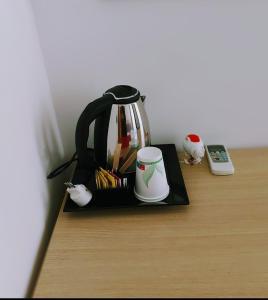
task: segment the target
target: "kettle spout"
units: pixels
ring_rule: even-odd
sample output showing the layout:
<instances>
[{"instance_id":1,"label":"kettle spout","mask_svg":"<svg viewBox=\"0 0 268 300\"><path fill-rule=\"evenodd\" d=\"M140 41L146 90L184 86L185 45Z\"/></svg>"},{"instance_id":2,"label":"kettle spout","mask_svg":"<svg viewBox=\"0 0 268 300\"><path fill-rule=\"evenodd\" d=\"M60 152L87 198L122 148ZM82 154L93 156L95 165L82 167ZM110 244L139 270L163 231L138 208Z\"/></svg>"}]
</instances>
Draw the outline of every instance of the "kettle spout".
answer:
<instances>
[{"instance_id":1,"label":"kettle spout","mask_svg":"<svg viewBox=\"0 0 268 300\"><path fill-rule=\"evenodd\" d=\"M142 103L143 102L144 102L146 98L146 96L145 95L141 96Z\"/></svg>"}]
</instances>

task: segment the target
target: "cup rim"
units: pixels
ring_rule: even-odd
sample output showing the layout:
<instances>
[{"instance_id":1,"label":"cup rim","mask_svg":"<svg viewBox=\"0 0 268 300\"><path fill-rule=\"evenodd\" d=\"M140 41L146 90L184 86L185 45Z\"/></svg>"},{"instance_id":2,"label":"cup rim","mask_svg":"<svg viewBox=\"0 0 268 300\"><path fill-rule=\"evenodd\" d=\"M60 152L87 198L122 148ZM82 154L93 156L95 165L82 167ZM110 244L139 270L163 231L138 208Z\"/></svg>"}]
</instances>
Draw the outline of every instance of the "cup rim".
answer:
<instances>
[{"instance_id":1,"label":"cup rim","mask_svg":"<svg viewBox=\"0 0 268 300\"><path fill-rule=\"evenodd\" d=\"M156 202L164 200L169 194L170 190L169 184L168 186L167 184L167 188L163 194L159 196L155 197L144 197L136 192L135 186L134 189L134 195L140 200L146 202Z\"/></svg>"}]
</instances>

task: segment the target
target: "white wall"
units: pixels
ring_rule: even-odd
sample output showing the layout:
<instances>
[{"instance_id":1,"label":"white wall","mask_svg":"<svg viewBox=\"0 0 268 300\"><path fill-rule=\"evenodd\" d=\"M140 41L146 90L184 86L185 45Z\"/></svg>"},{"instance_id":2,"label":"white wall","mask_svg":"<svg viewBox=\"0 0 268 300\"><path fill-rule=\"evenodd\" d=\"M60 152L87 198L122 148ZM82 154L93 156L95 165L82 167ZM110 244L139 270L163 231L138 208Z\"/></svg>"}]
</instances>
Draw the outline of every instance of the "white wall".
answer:
<instances>
[{"instance_id":1,"label":"white wall","mask_svg":"<svg viewBox=\"0 0 268 300\"><path fill-rule=\"evenodd\" d=\"M0 149L1 165L0 180L1 184L0 223L0 297L24 297L31 289L31 284L35 281L37 271L59 201L62 196L62 185L57 185L57 181L47 182L46 175L49 170L60 162L63 152L48 83L35 26L31 6L27 0L0 0L0 100L1 105L0 114L0 127L1 145Z\"/></svg>"},{"instance_id":2,"label":"white wall","mask_svg":"<svg viewBox=\"0 0 268 300\"><path fill-rule=\"evenodd\" d=\"M198 132L207 143L222 142L231 147L268 145L267 113L268 79L268 41L267 36L268 20L267 16L268 1L248 0L183 0L179 1L167 0L45 0L32 0L52 91L63 140L69 154L74 150L74 135L75 125L82 110L88 102L98 97L107 89L116 84L131 84L148 96L146 107L150 120L153 142L158 143L175 142L180 148L183 137L190 132Z\"/></svg>"}]
</instances>

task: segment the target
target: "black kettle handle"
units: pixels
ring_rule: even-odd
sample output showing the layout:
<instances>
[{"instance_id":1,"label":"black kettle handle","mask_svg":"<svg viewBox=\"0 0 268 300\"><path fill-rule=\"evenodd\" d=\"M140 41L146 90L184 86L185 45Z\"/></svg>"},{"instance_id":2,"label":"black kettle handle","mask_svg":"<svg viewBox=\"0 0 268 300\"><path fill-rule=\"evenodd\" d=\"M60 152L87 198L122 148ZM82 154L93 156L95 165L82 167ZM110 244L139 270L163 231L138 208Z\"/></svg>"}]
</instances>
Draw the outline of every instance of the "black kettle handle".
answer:
<instances>
[{"instance_id":1,"label":"black kettle handle","mask_svg":"<svg viewBox=\"0 0 268 300\"><path fill-rule=\"evenodd\" d=\"M78 159L78 163L81 168L89 168L93 165L93 161L90 161L90 157L88 153L87 143L89 135L89 127L92 122L100 116L108 109L110 108L114 100L112 96L108 94L103 96L104 97L99 98L88 104L80 116L76 127L75 138L76 150Z\"/></svg>"}]
</instances>

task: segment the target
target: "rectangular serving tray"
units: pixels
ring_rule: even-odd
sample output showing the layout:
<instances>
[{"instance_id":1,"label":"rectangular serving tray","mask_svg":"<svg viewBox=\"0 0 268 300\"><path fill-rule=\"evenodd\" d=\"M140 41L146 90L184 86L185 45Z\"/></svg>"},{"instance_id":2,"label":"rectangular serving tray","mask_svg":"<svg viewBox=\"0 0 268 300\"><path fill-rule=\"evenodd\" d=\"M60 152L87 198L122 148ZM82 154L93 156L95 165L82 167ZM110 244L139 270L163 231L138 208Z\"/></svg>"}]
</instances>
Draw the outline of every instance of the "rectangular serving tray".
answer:
<instances>
[{"instance_id":1,"label":"rectangular serving tray","mask_svg":"<svg viewBox=\"0 0 268 300\"><path fill-rule=\"evenodd\" d=\"M79 207L75 202L71 200L69 194L66 200L63 211L66 212L77 212L89 210L97 210L107 208L141 207L146 206L171 205L189 205L189 200L186 188L180 166L175 145L176 144L159 144L154 146L160 148L162 152L168 183L170 187L170 193L164 200L157 202L149 203L138 200L134 195L135 173L128 174L128 179L129 187L124 189L117 189L97 190L94 181L94 174L92 174L88 171L80 169L76 167L72 180L72 184L85 184L92 193L93 195L92 199L85 207Z\"/></svg>"}]
</instances>

